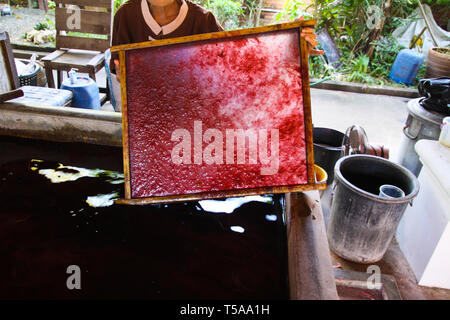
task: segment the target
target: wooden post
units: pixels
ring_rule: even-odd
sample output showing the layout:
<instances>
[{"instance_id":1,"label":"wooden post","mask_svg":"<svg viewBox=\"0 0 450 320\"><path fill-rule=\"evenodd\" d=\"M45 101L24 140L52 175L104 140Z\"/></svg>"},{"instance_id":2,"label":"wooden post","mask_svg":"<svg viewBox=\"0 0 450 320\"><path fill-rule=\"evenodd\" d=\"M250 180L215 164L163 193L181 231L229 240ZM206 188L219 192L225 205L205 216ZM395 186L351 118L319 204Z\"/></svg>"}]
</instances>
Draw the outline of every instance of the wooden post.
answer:
<instances>
[{"instance_id":1,"label":"wooden post","mask_svg":"<svg viewBox=\"0 0 450 320\"><path fill-rule=\"evenodd\" d=\"M20 89L16 89L2 94L0 94L0 103L6 102L6 101L10 100L24 96L24 92Z\"/></svg>"},{"instance_id":2,"label":"wooden post","mask_svg":"<svg viewBox=\"0 0 450 320\"><path fill-rule=\"evenodd\" d=\"M41 10L45 10L46 14L48 11L48 0L38 0L39 8Z\"/></svg>"},{"instance_id":3,"label":"wooden post","mask_svg":"<svg viewBox=\"0 0 450 320\"><path fill-rule=\"evenodd\" d=\"M256 9L255 25L257 28L260 24L260 21L261 11L263 3L263 0L259 0L258 7Z\"/></svg>"}]
</instances>

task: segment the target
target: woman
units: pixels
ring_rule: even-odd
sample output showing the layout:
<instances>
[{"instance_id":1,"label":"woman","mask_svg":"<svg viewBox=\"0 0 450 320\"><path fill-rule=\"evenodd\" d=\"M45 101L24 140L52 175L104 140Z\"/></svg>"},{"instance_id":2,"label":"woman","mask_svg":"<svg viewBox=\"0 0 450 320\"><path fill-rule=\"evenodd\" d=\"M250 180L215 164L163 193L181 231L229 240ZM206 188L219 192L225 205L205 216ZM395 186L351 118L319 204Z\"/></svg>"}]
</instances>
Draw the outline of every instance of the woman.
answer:
<instances>
[{"instance_id":1,"label":"woman","mask_svg":"<svg viewBox=\"0 0 450 320\"><path fill-rule=\"evenodd\" d=\"M223 29L212 13L206 10L200 6L187 0L129 0L119 8L115 15L114 19L112 45L118 45L170 38L193 35L197 34L223 31ZM318 44L313 28L303 28L301 36L307 40L308 44L309 54L321 54L324 52L312 49ZM116 74L118 80L120 81L120 72L119 63L117 55L112 55L111 72Z\"/></svg>"}]
</instances>

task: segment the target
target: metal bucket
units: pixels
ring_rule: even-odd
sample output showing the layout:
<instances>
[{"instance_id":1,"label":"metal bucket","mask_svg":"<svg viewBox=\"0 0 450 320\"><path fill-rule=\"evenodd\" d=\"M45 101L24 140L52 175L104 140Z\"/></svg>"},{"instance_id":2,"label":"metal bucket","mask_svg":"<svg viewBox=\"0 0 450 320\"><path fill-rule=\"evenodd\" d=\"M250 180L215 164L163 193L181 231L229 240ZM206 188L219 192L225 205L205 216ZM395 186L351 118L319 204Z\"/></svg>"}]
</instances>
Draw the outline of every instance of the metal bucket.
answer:
<instances>
[{"instance_id":1,"label":"metal bucket","mask_svg":"<svg viewBox=\"0 0 450 320\"><path fill-rule=\"evenodd\" d=\"M414 174L418 176L422 168L422 165L414 148L417 141L424 139L433 140L438 140L441 131L440 126L445 116L435 112L428 111L421 106L419 102L421 98L412 100L408 104L408 108L409 114L405 126L403 130L403 134L399 149L398 157L395 162L407 168Z\"/></svg>"},{"instance_id":2,"label":"metal bucket","mask_svg":"<svg viewBox=\"0 0 450 320\"><path fill-rule=\"evenodd\" d=\"M338 161L335 168L336 185L328 228L328 238L331 250L344 259L360 263L373 263L382 259L394 235L401 218L407 206L417 196L419 189L419 183L417 178L408 170L388 160L378 157L367 155L351 155L343 158ZM403 190L405 196L397 198L386 198L380 195L380 187L384 185L393 185Z\"/></svg>"},{"instance_id":3,"label":"metal bucket","mask_svg":"<svg viewBox=\"0 0 450 320\"><path fill-rule=\"evenodd\" d=\"M343 148L342 146L345 134L339 131L333 129L327 128L313 128L314 153L315 163L321 167L324 168L327 173L328 177L328 185L332 184L334 177L334 167L338 159L343 156Z\"/></svg>"}]
</instances>

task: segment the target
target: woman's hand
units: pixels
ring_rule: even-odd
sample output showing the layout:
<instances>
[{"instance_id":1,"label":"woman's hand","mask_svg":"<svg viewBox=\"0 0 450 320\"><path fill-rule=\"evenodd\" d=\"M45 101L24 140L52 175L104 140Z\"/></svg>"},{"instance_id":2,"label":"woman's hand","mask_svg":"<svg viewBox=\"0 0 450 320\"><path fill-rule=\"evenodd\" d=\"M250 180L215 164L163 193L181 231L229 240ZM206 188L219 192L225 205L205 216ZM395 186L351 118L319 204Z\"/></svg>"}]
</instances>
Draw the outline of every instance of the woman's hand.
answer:
<instances>
[{"instance_id":1,"label":"woman's hand","mask_svg":"<svg viewBox=\"0 0 450 320\"><path fill-rule=\"evenodd\" d=\"M313 28L311 27L302 27L301 37L303 37L307 42L308 50L308 54L313 55L320 55L324 54L324 50L316 50L314 49L318 44L317 38ZM299 22L304 20L303 16L294 21Z\"/></svg>"},{"instance_id":2,"label":"woman's hand","mask_svg":"<svg viewBox=\"0 0 450 320\"><path fill-rule=\"evenodd\" d=\"M120 69L119 60L115 59L114 61L116 73L116 78L119 83L120 83L121 79L120 81Z\"/></svg>"}]
</instances>

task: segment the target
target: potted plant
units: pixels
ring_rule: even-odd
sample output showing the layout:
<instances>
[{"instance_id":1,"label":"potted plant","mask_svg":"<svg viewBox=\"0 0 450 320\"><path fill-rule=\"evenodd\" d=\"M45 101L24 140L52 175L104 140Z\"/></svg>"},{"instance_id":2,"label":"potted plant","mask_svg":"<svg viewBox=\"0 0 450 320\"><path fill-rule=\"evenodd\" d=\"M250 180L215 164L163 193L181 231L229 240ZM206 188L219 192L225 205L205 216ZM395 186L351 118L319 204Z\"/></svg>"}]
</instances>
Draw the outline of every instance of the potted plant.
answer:
<instances>
[{"instance_id":1,"label":"potted plant","mask_svg":"<svg viewBox=\"0 0 450 320\"><path fill-rule=\"evenodd\" d=\"M429 50L426 71L426 78L431 78L448 77L450 74L450 48L438 47L434 47Z\"/></svg>"}]
</instances>

